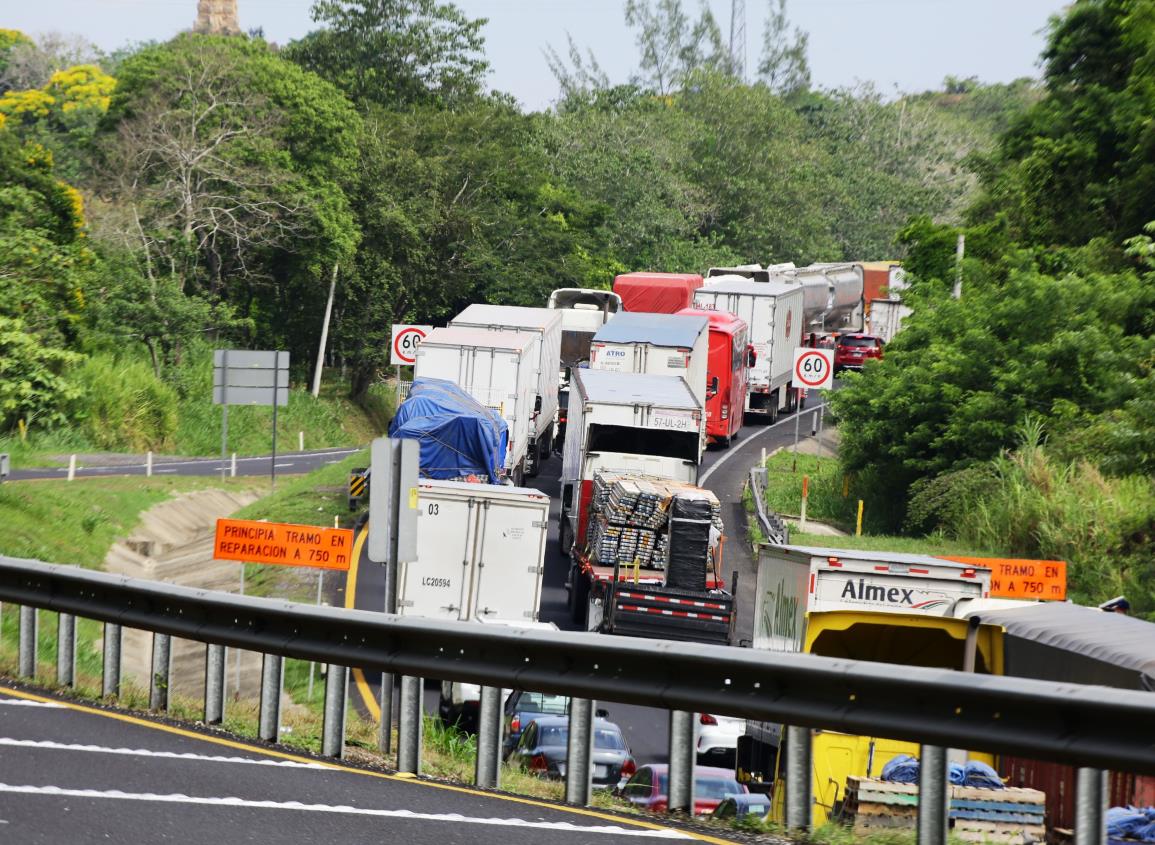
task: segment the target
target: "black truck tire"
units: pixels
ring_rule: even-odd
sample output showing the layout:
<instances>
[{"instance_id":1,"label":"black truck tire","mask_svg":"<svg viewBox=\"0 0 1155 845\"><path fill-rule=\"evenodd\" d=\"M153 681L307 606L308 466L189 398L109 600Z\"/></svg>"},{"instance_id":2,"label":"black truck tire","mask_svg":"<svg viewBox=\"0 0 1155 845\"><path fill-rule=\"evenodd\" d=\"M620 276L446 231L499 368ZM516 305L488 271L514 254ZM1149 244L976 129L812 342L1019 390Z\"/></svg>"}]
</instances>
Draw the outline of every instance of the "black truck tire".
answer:
<instances>
[{"instance_id":1,"label":"black truck tire","mask_svg":"<svg viewBox=\"0 0 1155 845\"><path fill-rule=\"evenodd\" d=\"M570 612L572 621L580 626L583 631L587 624L590 587L587 577L579 571L573 571L571 587L569 595Z\"/></svg>"}]
</instances>

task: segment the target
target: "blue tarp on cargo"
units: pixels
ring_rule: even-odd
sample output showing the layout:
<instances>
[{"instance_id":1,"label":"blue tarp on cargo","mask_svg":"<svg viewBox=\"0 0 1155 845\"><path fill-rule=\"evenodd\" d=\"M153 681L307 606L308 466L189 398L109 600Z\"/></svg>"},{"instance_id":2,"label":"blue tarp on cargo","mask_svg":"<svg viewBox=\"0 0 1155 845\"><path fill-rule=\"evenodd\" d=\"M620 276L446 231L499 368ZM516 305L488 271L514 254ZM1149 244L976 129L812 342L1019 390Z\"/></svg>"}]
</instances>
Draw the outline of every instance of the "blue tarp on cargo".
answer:
<instances>
[{"instance_id":1,"label":"blue tarp on cargo","mask_svg":"<svg viewBox=\"0 0 1155 845\"><path fill-rule=\"evenodd\" d=\"M422 477L438 479L456 479L471 475L484 476L489 483L500 483L499 471L503 468L508 441L507 423L497 412L484 406L455 384L443 379L419 378L414 380L408 398L402 403L389 427L390 437L420 440L420 470Z\"/></svg>"}]
</instances>

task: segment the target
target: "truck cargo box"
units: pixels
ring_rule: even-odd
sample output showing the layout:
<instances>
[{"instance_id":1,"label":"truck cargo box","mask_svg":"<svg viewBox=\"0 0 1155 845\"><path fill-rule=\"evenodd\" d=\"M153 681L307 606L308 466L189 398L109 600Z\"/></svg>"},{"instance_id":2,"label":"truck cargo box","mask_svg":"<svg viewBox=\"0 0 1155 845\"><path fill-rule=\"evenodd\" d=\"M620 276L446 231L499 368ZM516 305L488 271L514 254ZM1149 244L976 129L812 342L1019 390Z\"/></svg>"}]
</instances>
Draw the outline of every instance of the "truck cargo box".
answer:
<instances>
[{"instance_id":1,"label":"truck cargo box","mask_svg":"<svg viewBox=\"0 0 1155 845\"><path fill-rule=\"evenodd\" d=\"M672 314L690 305L693 299L693 292L703 284L703 278L697 274L635 272L616 276L612 290L620 296L625 310L631 312L666 313Z\"/></svg>"},{"instance_id":2,"label":"truck cargo box","mask_svg":"<svg viewBox=\"0 0 1155 845\"><path fill-rule=\"evenodd\" d=\"M549 497L536 490L500 485L424 480L417 487L418 523L418 561L400 564L398 580L398 611L400 615L457 620L535 621L538 617L549 515Z\"/></svg>"},{"instance_id":3,"label":"truck cargo box","mask_svg":"<svg viewBox=\"0 0 1155 845\"><path fill-rule=\"evenodd\" d=\"M533 413L533 441L530 445L529 455L532 460L531 474L535 474L539 461L548 458L552 444L553 427L558 409L563 317L561 311L555 309L483 304L472 304L451 321L450 326L484 329L492 331L510 331L535 335L539 338L536 395L540 401Z\"/></svg>"},{"instance_id":4,"label":"truck cargo box","mask_svg":"<svg viewBox=\"0 0 1155 845\"><path fill-rule=\"evenodd\" d=\"M787 410L794 400L790 397L794 350L801 344L802 329L803 291L799 286L775 281L759 282L733 277L719 277L711 280L695 293L695 307L730 312L741 318L748 326L750 342L756 354L755 365L749 369L746 408L747 412L767 414L776 419L778 410Z\"/></svg>"},{"instance_id":5,"label":"truck cargo box","mask_svg":"<svg viewBox=\"0 0 1155 845\"><path fill-rule=\"evenodd\" d=\"M415 377L430 377L446 379L458 385L484 405L497 410L507 422L509 437L504 470L519 484L533 430L538 373L540 336L460 327L435 328L421 344L416 353Z\"/></svg>"}]
</instances>

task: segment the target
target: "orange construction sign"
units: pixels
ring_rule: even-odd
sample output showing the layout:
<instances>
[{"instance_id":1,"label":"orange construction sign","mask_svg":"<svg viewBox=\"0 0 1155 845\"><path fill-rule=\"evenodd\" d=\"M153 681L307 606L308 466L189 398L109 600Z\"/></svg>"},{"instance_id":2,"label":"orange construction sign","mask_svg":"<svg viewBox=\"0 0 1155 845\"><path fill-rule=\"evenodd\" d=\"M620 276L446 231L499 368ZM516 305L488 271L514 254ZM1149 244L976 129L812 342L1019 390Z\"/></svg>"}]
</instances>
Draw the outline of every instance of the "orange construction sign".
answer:
<instances>
[{"instance_id":1,"label":"orange construction sign","mask_svg":"<svg viewBox=\"0 0 1155 845\"><path fill-rule=\"evenodd\" d=\"M1062 601L1066 599L1067 588L1066 561L962 557L943 557L948 560L990 569L991 573L990 597L1035 600Z\"/></svg>"},{"instance_id":2,"label":"orange construction sign","mask_svg":"<svg viewBox=\"0 0 1155 845\"><path fill-rule=\"evenodd\" d=\"M230 519L217 519L213 558L242 562L311 567L347 571L350 567L354 542L352 530L301 525Z\"/></svg>"}]
</instances>

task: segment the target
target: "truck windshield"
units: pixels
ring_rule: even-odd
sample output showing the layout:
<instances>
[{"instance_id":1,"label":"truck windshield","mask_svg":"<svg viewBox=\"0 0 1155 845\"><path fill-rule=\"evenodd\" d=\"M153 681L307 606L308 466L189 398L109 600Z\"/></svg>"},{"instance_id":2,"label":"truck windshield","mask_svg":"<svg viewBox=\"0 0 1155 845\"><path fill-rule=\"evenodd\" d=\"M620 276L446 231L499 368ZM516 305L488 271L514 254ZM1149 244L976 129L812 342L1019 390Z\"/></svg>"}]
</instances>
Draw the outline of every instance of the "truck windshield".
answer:
<instances>
[{"instance_id":1,"label":"truck windshield","mask_svg":"<svg viewBox=\"0 0 1155 845\"><path fill-rule=\"evenodd\" d=\"M685 432L611 425L591 424L589 428L588 447L589 452L610 452L667 457L697 462L699 441L698 429Z\"/></svg>"}]
</instances>

